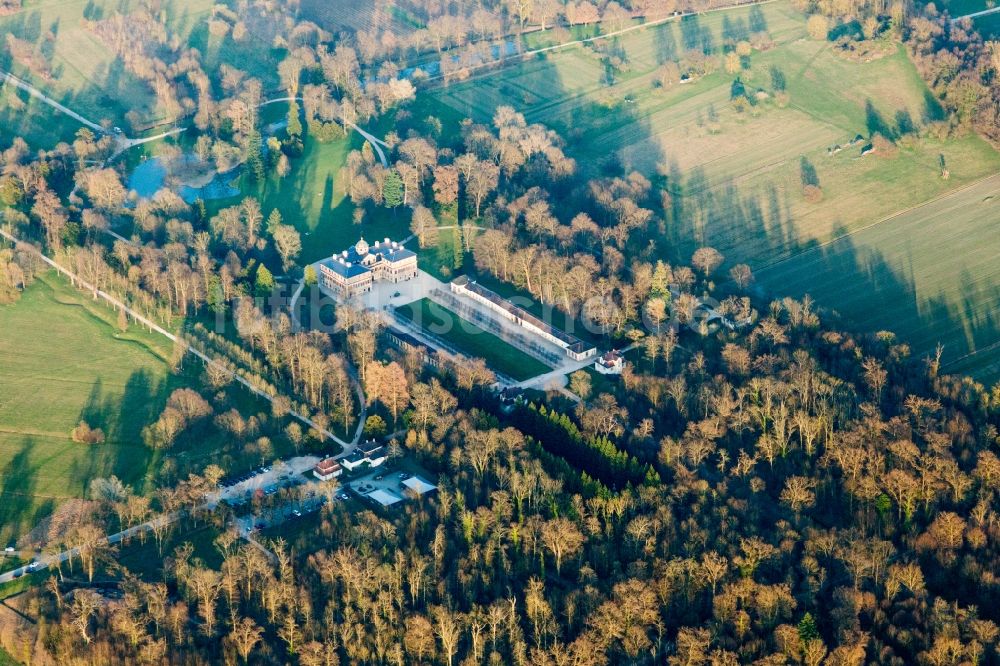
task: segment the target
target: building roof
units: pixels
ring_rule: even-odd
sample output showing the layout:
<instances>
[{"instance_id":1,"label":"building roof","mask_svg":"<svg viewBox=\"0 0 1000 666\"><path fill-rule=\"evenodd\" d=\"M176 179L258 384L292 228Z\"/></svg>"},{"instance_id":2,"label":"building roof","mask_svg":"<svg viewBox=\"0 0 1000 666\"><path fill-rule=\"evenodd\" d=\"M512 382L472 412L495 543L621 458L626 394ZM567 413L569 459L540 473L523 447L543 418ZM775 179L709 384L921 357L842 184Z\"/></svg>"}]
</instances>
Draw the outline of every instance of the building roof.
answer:
<instances>
[{"instance_id":1,"label":"building roof","mask_svg":"<svg viewBox=\"0 0 1000 666\"><path fill-rule=\"evenodd\" d=\"M325 266L339 275L346 278L354 277L370 271L369 267L363 264L367 258L369 264L380 261L398 262L417 255L398 243L387 238L370 245L362 237L357 243L342 252L320 262L322 266Z\"/></svg>"},{"instance_id":2,"label":"building roof","mask_svg":"<svg viewBox=\"0 0 1000 666\"><path fill-rule=\"evenodd\" d=\"M347 278L355 277L370 272L368 268L356 262L353 262L341 255L339 255L322 260L320 265L329 269L342 277Z\"/></svg>"},{"instance_id":3,"label":"building roof","mask_svg":"<svg viewBox=\"0 0 1000 666\"><path fill-rule=\"evenodd\" d=\"M389 326L386 330L387 334L396 341L399 345L417 348L426 349L431 352L434 352L433 348L410 335L396 328Z\"/></svg>"},{"instance_id":4,"label":"building roof","mask_svg":"<svg viewBox=\"0 0 1000 666\"><path fill-rule=\"evenodd\" d=\"M501 401L512 401L524 394L524 389L517 387L505 387L500 391L499 396Z\"/></svg>"},{"instance_id":5,"label":"building roof","mask_svg":"<svg viewBox=\"0 0 1000 666\"><path fill-rule=\"evenodd\" d=\"M465 287L469 291L489 301L518 318L553 336L568 346L573 352L581 352L592 347L575 337L550 325L522 308L516 306L506 299L465 276L461 276L453 281L456 285Z\"/></svg>"},{"instance_id":6,"label":"building roof","mask_svg":"<svg viewBox=\"0 0 1000 666\"><path fill-rule=\"evenodd\" d=\"M316 465L314 469L321 474L325 475L338 470L342 467L339 462L332 458L326 458Z\"/></svg>"},{"instance_id":7,"label":"building roof","mask_svg":"<svg viewBox=\"0 0 1000 666\"><path fill-rule=\"evenodd\" d=\"M617 363L622 360L621 354L616 350L610 350L601 356L599 360L602 365L613 365Z\"/></svg>"},{"instance_id":8,"label":"building roof","mask_svg":"<svg viewBox=\"0 0 1000 666\"><path fill-rule=\"evenodd\" d=\"M380 256L386 260L392 262L398 262L406 259L410 257L415 257L417 254L409 250L397 243L387 241L383 244L376 243L372 249L376 256Z\"/></svg>"},{"instance_id":9,"label":"building roof","mask_svg":"<svg viewBox=\"0 0 1000 666\"><path fill-rule=\"evenodd\" d=\"M378 489L366 495L383 506L390 506L403 500L404 499L394 493L382 489Z\"/></svg>"},{"instance_id":10,"label":"building roof","mask_svg":"<svg viewBox=\"0 0 1000 666\"><path fill-rule=\"evenodd\" d=\"M348 456L343 459L346 462L353 464L362 462L366 457L360 450L356 450Z\"/></svg>"},{"instance_id":11,"label":"building roof","mask_svg":"<svg viewBox=\"0 0 1000 666\"><path fill-rule=\"evenodd\" d=\"M436 489L436 486L418 477L414 476L404 480L401 484L421 495L428 493Z\"/></svg>"},{"instance_id":12,"label":"building roof","mask_svg":"<svg viewBox=\"0 0 1000 666\"><path fill-rule=\"evenodd\" d=\"M358 444L357 451L366 455L382 447L375 439L369 439Z\"/></svg>"}]
</instances>

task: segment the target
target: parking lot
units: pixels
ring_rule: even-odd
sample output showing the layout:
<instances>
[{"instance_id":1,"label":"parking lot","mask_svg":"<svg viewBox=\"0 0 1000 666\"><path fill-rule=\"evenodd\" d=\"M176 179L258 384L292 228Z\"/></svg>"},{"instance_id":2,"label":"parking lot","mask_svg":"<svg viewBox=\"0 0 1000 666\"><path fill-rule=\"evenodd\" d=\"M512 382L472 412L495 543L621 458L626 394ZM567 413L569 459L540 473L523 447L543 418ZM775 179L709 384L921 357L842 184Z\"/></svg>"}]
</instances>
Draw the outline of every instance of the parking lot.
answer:
<instances>
[{"instance_id":1,"label":"parking lot","mask_svg":"<svg viewBox=\"0 0 1000 666\"><path fill-rule=\"evenodd\" d=\"M274 495L280 487L302 483L301 474L311 470L320 459L315 456L302 456L279 462L272 466L263 466L239 475L224 477L219 483L219 493L216 501L225 501L231 505L238 506L249 501L258 490L267 495Z\"/></svg>"},{"instance_id":2,"label":"parking lot","mask_svg":"<svg viewBox=\"0 0 1000 666\"><path fill-rule=\"evenodd\" d=\"M386 505L385 499L398 498L403 501L409 500L414 493L403 483L409 478L416 477L426 481L432 477L424 473L398 469L388 469L376 468L368 473L348 482L347 487L354 493L362 499L366 499L378 504Z\"/></svg>"}]
</instances>

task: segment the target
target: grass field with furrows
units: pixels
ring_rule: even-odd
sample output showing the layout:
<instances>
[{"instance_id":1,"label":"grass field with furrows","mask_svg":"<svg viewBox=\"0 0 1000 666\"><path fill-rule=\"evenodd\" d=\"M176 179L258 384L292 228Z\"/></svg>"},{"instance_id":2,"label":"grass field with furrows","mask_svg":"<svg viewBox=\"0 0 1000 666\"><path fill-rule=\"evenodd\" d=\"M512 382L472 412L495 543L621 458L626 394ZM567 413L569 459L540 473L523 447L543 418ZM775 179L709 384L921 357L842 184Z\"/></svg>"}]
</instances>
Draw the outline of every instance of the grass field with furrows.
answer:
<instances>
[{"instance_id":1,"label":"grass field with furrows","mask_svg":"<svg viewBox=\"0 0 1000 666\"><path fill-rule=\"evenodd\" d=\"M698 245L715 246L731 263L748 262L771 294L812 293L822 305L849 315L847 322L860 328L890 328L912 342L915 352L926 353L940 340L947 345L954 370L984 367L976 376L994 380L1000 371L989 357L967 355L990 345L1000 268L982 253L999 253L991 210L982 208L983 186L964 189L1000 171L1000 153L973 134L939 140L921 131L943 114L901 46L869 62L855 62L839 55L829 43L808 39L803 16L784 1L758 7L710 13L614 38L614 47L629 65L611 78L597 55L580 46L554 52L431 91L441 104L487 123L498 104L513 104L531 122L545 123L567 138L567 150L584 170L597 172L609 154L616 154L621 166L659 177L657 184L672 196L666 238L657 239L662 255L684 262ZM719 59L726 36L745 36L752 22L767 29L775 48L752 52L740 73L726 73L723 68L694 81L662 89L653 85L659 63L678 58L691 47L708 48ZM739 112L730 104L732 82L738 76L748 91L764 90L770 97L753 112ZM895 156L861 156L861 148L875 131L897 140ZM822 191L822 201L807 201L802 189L810 172ZM894 305L883 307L869 284L889 288ZM938 217L932 200L950 201L956 208L950 216ZM788 94L787 105L776 104L777 80ZM837 270L818 270L816 258L837 263ZM927 263L944 250L947 262ZM914 234L921 224L934 231ZM858 134L866 141L848 146Z\"/></svg>"},{"instance_id":2,"label":"grass field with furrows","mask_svg":"<svg viewBox=\"0 0 1000 666\"><path fill-rule=\"evenodd\" d=\"M567 137L568 150L586 170L614 151L626 168L665 175L679 215L672 231L685 250L704 241L748 261L773 260L794 252L801 245L830 238L988 175L1000 168L1000 160L990 146L975 137L949 141L915 140L897 160L861 159L859 145L829 157L827 148L876 131L896 134L900 125L918 128L941 114L902 48L870 63L857 64L835 54L828 43L807 40L803 18L784 2L756 8L715 13L619 37L618 47L626 54L630 69L609 86L599 59L579 46L486 74L465 83L439 88L432 93L440 102L479 120L488 120L499 104L514 104L531 121L545 123ZM763 104L761 114L737 113L729 104L731 84L736 75L718 71L690 83L657 90L652 83L658 63L678 56L700 36L718 52L725 35L741 32L736 26L750 24L750 11L757 11L777 47L751 55L749 68L737 74L749 89L774 90L772 71L780 72L790 99L786 108ZM807 202L801 193L803 160L813 166L826 196L820 205ZM948 180L940 179L942 158L951 174Z\"/></svg>"},{"instance_id":3,"label":"grass field with furrows","mask_svg":"<svg viewBox=\"0 0 1000 666\"><path fill-rule=\"evenodd\" d=\"M141 494L151 492L159 481L159 473L169 464L199 472L210 464L217 464L230 473L245 471L268 460L293 454L292 447L285 437L272 437L272 449L264 456L256 447L244 446L211 423L181 435L170 449L153 451L142 442L141 429L158 418L172 390L189 386L208 395L200 381L201 365L190 356L179 374L167 373L172 344L160 334L148 333L133 323L124 334L117 330L115 312L70 287L65 280L49 272L32 284L15 304L0 307L0 451L0 543L24 533L66 499L84 497L90 480L114 474ZM234 385L227 392L226 408L237 408L244 417L270 411L267 403ZM94 446L71 441L71 431L82 419L105 432L106 442Z\"/></svg>"},{"instance_id":4,"label":"grass field with furrows","mask_svg":"<svg viewBox=\"0 0 1000 666\"><path fill-rule=\"evenodd\" d=\"M425 298L397 308L402 315L418 324L446 342L453 345L471 357L482 358L491 368L519 381L550 371L550 367L440 305Z\"/></svg>"},{"instance_id":5,"label":"grass field with furrows","mask_svg":"<svg viewBox=\"0 0 1000 666\"><path fill-rule=\"evenodd\" d=\"M48 274L33 284L16 304L0 307L0 418L0 543L32 526L63 499L82 497L91 478L115 474L129 484L140 484L154 462L154 454L141 442L140 429L155 417L165 401L169 383L165 359L169 351L160 340L133 327L125 334L113 332L113 316L57 278ZM94 446L72 442L70 432L83 419L106 431L106 443Z\"/></svg>"},{"instance_id":6,"label":"grass field with furrows","mask_svg":"<svg viewBox=\"0 0 1000 666\"><path fill-rule=\"evenodd\" d=\"M1000 377L1000 316L996 307L1000 300L1000 272L996 263L1000 253L1000 236L994 231L1000 223L1000 174L822 246L818 246L759 272L758 279L776 294L811 294L819 303L835 307L853 325L866 330L895 330L920 355L932 352L938 342L944 345L944 371L968 374L988 382Z\"/></svg>"}]
</instances>

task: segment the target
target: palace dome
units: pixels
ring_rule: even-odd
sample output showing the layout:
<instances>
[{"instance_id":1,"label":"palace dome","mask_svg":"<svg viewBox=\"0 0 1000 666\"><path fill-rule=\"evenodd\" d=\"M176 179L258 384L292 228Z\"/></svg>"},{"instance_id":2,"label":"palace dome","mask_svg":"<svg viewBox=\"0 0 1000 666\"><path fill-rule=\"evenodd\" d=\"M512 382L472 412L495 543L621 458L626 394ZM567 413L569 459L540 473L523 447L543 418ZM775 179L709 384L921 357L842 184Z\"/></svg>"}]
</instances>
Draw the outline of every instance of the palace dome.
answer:
<instances>
[{"instance_id":1,"label":"palace dome","mask_svg":"<svg viewBox=\"0 0 1000 666\"><path fill-rule=\"evenodd\" d=\"M354 249L356 253L359 257L363 257L368 254L370 248L367 242L362 237L356 245Z\"/></svg>"}]
</instances>

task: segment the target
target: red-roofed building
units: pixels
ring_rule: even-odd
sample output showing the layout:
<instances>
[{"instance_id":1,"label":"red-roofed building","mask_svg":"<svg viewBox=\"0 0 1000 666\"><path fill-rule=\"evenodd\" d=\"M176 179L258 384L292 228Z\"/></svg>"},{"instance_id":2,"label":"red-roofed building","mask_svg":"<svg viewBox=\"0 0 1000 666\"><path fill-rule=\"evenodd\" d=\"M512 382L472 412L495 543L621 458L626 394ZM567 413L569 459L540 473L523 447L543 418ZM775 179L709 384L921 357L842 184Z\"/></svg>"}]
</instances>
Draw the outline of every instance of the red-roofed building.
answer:
<instances>
[{"instance_id":1,"label":"red-roofed building","mask_svg":"<svg viewBox=\"0 0 1000 666\"><path fill-rule=\"evenodd\" d=\"M607 375L616 375L621 374L624 366L624 360L622 355L615 350L611 350L599 357L593 366L599 373Z\"/></svg>"},{"instance_id":2,"label":"red-roofed building","mask_svg":"<svg viewBox=\"0 0 1000 666\"><path fill-rule=\"evenodd\" d=\"M326 458L316 465L313 471L314 476L321 481L325 481L340 476L343 470L340 464L332 458Z\"/></svg>"}]
</instances>

